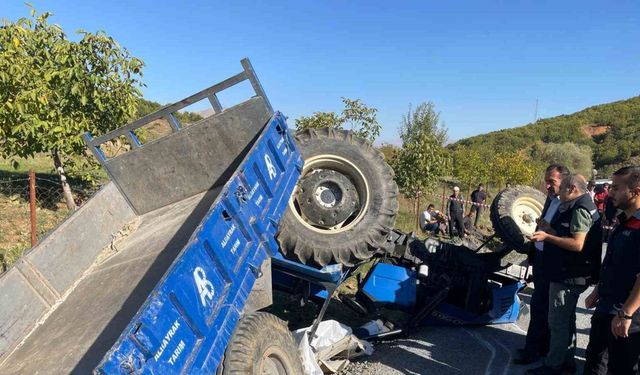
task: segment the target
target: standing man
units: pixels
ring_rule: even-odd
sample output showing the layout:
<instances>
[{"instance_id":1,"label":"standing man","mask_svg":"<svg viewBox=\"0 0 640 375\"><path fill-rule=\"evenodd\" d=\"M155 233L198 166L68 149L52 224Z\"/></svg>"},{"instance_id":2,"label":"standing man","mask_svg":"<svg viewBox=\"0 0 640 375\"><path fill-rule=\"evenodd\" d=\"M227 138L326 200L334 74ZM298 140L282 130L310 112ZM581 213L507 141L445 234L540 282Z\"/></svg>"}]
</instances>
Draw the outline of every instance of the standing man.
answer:
<instances>
[{"instance_id":1,"label":"standing man","mask_svg":"<svg viewBox=\"0 0 640 375\"><path fill-rule=\"evenodd\" d=\"M635 374L640 353L640 279L640 217L640 166L623 167L613 174L611 190L608 195L614 207L622 211L618 218L619 223L614 227L609 238L607 252L601 268L600 282L584 302L587 308L597 307L591 319L591 328L586 353L585 374L606 374L607 370L612 374Z\"/></svg>"},{"instance_id":2,"label":"standing man","mask_svg":"<svg viewBox=\"0 0 640 375\"><path fill-rule=\"evenodd\" d=\"M598 214L594 203L587 192L587 181L582 175L569 175L563 179L560 188L561 206L549 225L542 226L532 236L533 240L545 242L544 251L545 265L550 280L549 291L549 312L548 319L550 331L550 343L549 352L543 366L529 370L526 374L547 375L562 374L564 370L575 373L576 323L576 310L578 299L590 284L600 266L601 242L602 232Z\"/></svg>"},{"instance_id":3,"label":"standing man","mask_svg":"<svg viewBox=\"0 0 640 375\"><path fill-rule=\"evenodd\" d=\"M546 356L549 348L548 306L549 298L549 282L543 257L544 243L543 241L533 243L529 262L532 266L534 287L530 303L530 319L524 349L518 349L519 356L513 361L517 364L528 364L538 361L541 356ZM545 180L547 192L547 198L544 205L538 227L548 227L556 213L560 203L559 197L560 185L563 178L569 175L569 171L564 165L552 164L545 171Z\"/></svg>"},{"instance_id":4,"label":"standing man","mask_svg":"<svg viewBox=\"0 0 640 375\"><path fill-rule=\"evenodd\" d=\"M476 228L478 221L483 209L483 205L486 199L486 194L483 184L479 184L476 190L471 193L471 197L472 205L470 209L470 213L475 211L475 220L473 224Z\"/></svg>"},{"instance_id":5,"label":"standing man","mask_svg":"<svg viewBox=\"0 0 640 375\"><path fill-rule=\"evenodd\" d=\"M457 233L460 238L464 238L465 235L463 222L464 210L463 198L461 194L458 186L454 186L453 193L449 198L447 211L450 219L449 226L449 233L452 238L453 236L453 229L455 225Z\"/></svg>"}]
</instances>

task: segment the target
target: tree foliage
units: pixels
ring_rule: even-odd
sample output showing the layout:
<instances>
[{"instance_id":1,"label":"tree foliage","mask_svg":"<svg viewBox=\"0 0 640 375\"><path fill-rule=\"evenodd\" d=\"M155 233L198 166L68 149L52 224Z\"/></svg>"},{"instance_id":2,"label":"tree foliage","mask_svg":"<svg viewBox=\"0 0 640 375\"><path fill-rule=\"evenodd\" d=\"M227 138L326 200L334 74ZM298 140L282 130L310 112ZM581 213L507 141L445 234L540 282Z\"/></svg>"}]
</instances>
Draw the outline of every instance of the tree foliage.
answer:
<instances>
[{"instance_id":1,"label":"tree foliage","mask_svg":"<svg viewBox=\"0 0 640 375\"><path fill-rule=\"evenodd\" d=\"M472 187L473 187L480 183L487 183L493 180L490 172L491 171L489 159L475 150L467 148L460 148L453 153L452 152L453 166L453 175L460 183L462 188L466 190L468 195Z\"/></svg>"},{"instance_id":2,"label":"tree foliage","mask_svg":"<svg viewBox=\"0 0 640 375\"><path fill-rule=\"evenodd\" d=\"M30 157L37 153L51 153L56 169L60 173L68 205L73 208L73 203L64 173L63 164L73 156L83 154L84 150L81 134L88 131L94 134L102 134L126 122L135 111L140 92L142 61L132 56L111 37L103 32L91 33L78 30L79 41L69 40L60 26L47 23L52 13L46 12L39 14L32 8L30 18L22 18L14 22L5 20L0 28L0 155L6 158L19 157Z\"/></svg>"},{"instance_id":3,"label":"tree foliage","mask_svg":"<svg viewBox=\"0 0 640 375\"><path fill-rule=\"evenodd\" d=\"M503 152L494 155L488 164L489 174L488 179L498 187L505 186L508 181L514 185L520 184L525 185L531 185L535 182L537 174L540 169L538 164L534 163L522 152Z\"/></svg>"},{"instance_id":4,"label":"tree foliage","mask_svg":"<svg viewBox=\"0 0 640 375\"><path fill-rule=\"evenodd\" d=\"M444 146L447 136L446 128L439 118L439 114L435 110L433 102L421 103L414 111L410 108L407 114L403 117L400 129L400 137L403 142L402 146L391 161L395 174L395 178L401 192L408 197L415 197L417 192L435 188L442 177L450 173L451 162L449 153Z\"/></svg>"},{"instance_id":5,"label":"tree foliage","mask_svg":"<svg viewBox=\"0 0 640 375\"><path fill-rule=\"evenodd\" d=\"M343 111L339 114L332 112L314 112L310 117L303 116L295 120L297 130L312 128L334 128L350 130L357 135L366 139L373 143L380 133L381 127L377 120L377 109L369 107L359 99L352 100L348 98L342 97L341 99L344 105Z\"/></svg>"},{"instance_id":6,"label":"tree foliage","mask_svg":"<svg viewBox=\"0 0 640 375\"><path fill-rule=\"evenodd\" d=\"M395 158L399 150L400 149L396 146L392 144L388 143L384 143L377 147L379 151L383 154L386 161L389 162L394 158Z\"/></svg>"},{"instance_id":7,"label":"tree foliage","mask_svg":"<svg viewBox=\"0 0 640 375\"><path fill-rule=\"evenodd\" d=\"M157 102L139 98L136 107L135 117L139 118L154 112L161 108L163 105ZM203 118L200 114L193 112L183 111L185 112L175 112L176 117L180 123L184 125L192 123L200 120Z\"/></svg>"},{"instance_id":8,"label":"tree foliage","mask_svg":"<svg viewBox=\"0 0 640 375\"><path fill-rule=\"evenodd\" d=\"M537 178L540 172L544 170L540 163L534 162L527 153L521 151L511 152L501 152L493 154L472 148L466 147L460 147L452 152L454 177L461 185L461 187L469 192L476 186L481 183L496 186L501 189L509 182L515 184L533 185L537 183Z\"/></svg>"},{"instance_id":9,"label":"tree foliage","mask_svg":"<svg viewBox=\"0 0 640 375\"><path fill-rule=\"evenodd\" d=\"M558 163L566 165L572 172L583 174L588 180L591 176L593 167L592 156L592 151L590 147L585 145L577 145L570 142L566 142L561 144L552 143L544 144L534 144L529 150L531 159L537 161L542 168L554 163ZM542 177L542 170L539 175Z\"/></svg>"},{"instance_id":10,"label":"tree foliage","mask_svg":"<svg viewBox=\"0 0 640 375\"><path fill-rule=\"evenodd\" d=\"M435 104L429 101L423 103L418 106L414 110L410 107L406 115L403 116L400 129L400 137L404 143L415 141L423 137L424 135L432 137L443 146L448 141L447 129L444 123L440 121L440 114L435 109Z\"/></svg>"},{"instance_id":11,"label":"tree foliage","mask_svg":"<svg viewBox=\"0 0 640 375\"><path fill-rule=\"evenodd\" d=\"M80 135L87 130L98 135L126 122L135 111L139 92L142 61L132 56L112 38L103 32L93 33L78 31L82 39L77 42L69 41L60 26L48 24L50 13L37 14L32 8L30 18L22 18L15 22L4 21L4 26L0 30L0 139L1 143L0 151L4 157L28 157L37 153L54 151L64 155L82 154L85 150Z\"/></svg>"}]
</instances>

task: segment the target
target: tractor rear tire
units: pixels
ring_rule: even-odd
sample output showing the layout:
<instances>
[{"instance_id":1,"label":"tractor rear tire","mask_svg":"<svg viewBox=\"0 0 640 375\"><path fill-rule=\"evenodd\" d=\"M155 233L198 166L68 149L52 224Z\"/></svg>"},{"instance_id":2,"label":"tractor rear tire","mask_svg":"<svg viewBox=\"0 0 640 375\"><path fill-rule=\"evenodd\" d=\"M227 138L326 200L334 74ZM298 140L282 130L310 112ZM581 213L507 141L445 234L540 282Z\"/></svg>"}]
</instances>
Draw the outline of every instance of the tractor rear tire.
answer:
<instances>
[{"instance_id":1,"label":"tractor rear tire","mask_svg":"<svg viewBox=\"0 0 640 375\"><path fill-rule=\"evenodd\" d=\"M394 225L398 209L398 188L394 180L393 170L385 161L382 153L365 140L348 131L326 128L301 130L295 137L305 163L302 174L288 207L281 220L277 237L282 251L288 257L309 264L325 265L335 262L351 267L368 259L376 252L383 248Z\"/></svg>"},{"instance_id":2,"label":"tractor rear tire","mask_svg":"<svg viewBox=\"0 0 640 375\"><path fill-rule=\"evenodd\" d=\"M546 196L538 190L527 186L517 186L503 190L496 196L491 205L490 212L490 216L495 232L505 245L514 250L522 254L528 253L530 244L530 237L535 230L537 224L537 220L540 216L545 202Z\"/></svg>"},{"instance_id":3,"label":"tractor rear tire","mask_svg":"<svg viewBox=\"0 0 640 375\"><path fill-rule=\"evenodd\" d=\"M303 374L302 365L297 346L293 337L286 324L274 315L263 312L257 312L244 317L240 320L225 352L223 363L218 372L224 375L296 375Z\"/></svg>"}]
</instances>

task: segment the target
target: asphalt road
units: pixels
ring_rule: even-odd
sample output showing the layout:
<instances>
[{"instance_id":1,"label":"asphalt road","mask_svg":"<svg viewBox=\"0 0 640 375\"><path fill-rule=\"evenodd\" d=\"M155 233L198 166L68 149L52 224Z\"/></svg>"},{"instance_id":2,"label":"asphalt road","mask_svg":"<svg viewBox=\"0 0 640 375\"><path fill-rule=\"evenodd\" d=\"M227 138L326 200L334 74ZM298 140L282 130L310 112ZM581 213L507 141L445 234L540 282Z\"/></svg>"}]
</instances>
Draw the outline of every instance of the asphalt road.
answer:
<instances>
[{"instance_id":1,"label":"asphalt road","mask_svg":"<svg viewBox=\"0 0 640 375\"><path fill-rule=\"evenodd\" d=\"M526 369L539 366L541 362L526 366L519 366L512 363L517 348L523 347L529 316L525 314L517 323L477 327L426 327L418 330L407 338L377 344L373 355L353 362L341 374L346 375L373 374L371 375L422 374L489 374L493 375L524 374ZM577 312L578 346L577 354L578 374L582 373L590 323L591 311L584 308L584 299L592 289L583 293ZM524 294L520 296L523 301L529 301L528 296Z\"/></svg>"}]
</instances>

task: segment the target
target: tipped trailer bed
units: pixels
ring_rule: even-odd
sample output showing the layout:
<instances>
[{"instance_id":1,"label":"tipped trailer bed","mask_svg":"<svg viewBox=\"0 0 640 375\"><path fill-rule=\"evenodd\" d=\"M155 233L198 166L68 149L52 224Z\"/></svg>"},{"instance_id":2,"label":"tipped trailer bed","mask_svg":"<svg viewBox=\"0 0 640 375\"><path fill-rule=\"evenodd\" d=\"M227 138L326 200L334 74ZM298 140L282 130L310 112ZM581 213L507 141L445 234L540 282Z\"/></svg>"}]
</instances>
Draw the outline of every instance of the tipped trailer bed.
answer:
<instances>
[{"instance_id":1,"label":"tipped trailer bed","mask_svg":"<svg viewBox=\"0 0 640 375\"><path fill-rule=\"evenodd\" d=\"M255 282L267 269L271 256L277 253L278 246L274 239L280 217L284 211L302 168L302 161L282 114L273 111L248 61L242 60L243 71L235 76L122 128L96 138L86 135L84 140L113 180L0 278L0 313L4 317L0 333L0 374L129 373L215 373L242 312L261 308L270 303L270 284L266 295L248 301ZM224 111L216 95L220 91L248 79L257 95ZM174 113L179 110L207 97L216 114L188 126L181 126ZM164 117L173 129L171 134L144 145L138 140L137 131L140 127ZM108 159L100 147L114 138L125 136L132 147L128 152Z\"/></svg>"}]
</instances>

